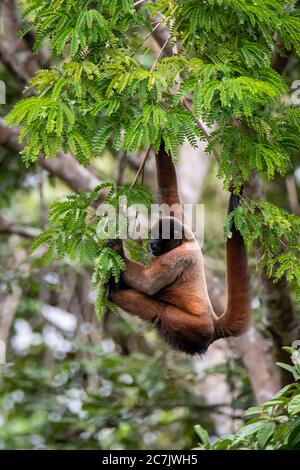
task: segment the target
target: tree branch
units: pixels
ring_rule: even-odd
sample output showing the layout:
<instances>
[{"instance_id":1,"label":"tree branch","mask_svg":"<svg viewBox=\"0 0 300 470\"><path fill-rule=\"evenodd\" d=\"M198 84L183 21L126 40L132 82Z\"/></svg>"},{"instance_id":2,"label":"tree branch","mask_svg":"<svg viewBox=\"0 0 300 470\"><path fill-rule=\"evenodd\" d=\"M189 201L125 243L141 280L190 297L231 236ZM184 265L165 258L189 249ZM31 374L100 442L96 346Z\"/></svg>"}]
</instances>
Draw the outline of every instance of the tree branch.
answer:
<instances>
[{"instance_id":1,"label":"tree branch","mask_svg":"<svg viewBox=\"0 0 300 470\"><path fill-rule=\"evenodd\" d=\"M39 229L31 227L24 226L20 226L10 221L5 217L0 214L0 234L14 234L27 238L35 238L41 233Z\"/></svg>"},{"instance_id":2,"label":"tree branch","mask_svg":"<svg viewBox=\"0 0 300 470\"><path fill-rule=\"evenodd\" d=\"M46 159L42 157L39 158L39 164L50 173L60 178L67 186L76 191L82 190L87 191L92 191L101 181L89 170L80 165L73 156L64 154L64 152L60 151L55 158L48 158ZM1 145L13 151L18 153L22 150L23 146L18 140L20 132L20 128L16 127L10 128L1 117L0 120L0 145Z\"/></svg>"},{"instance_id":3,"label":"tree branch","mask_svg":"<svg viewBox=\"0 0 300 470\"><path fill-rule=\"evenodd\" d=\"M132 183L131 187L134 187L137 183L140 176L144 170L144 169L146 162L147 159L152 149L152 144L150 144L145 154L137 172L133 182Z\"/></svg>"},{"instance_id":4,"label":"tree branch","mask_svg":"<svg viewBox=\"0 0 300 470\"><path fill-rule=\"evenodd\" d=\"M272 345L270 340L266 341L257 329L253 321L245 334L239 337L230 339L230 343L238 350L243 360L243 362L248 372L249 378L257 404L262 404L273 397L276 392L281 388L280 371L274 364L271 352L272 350Z\"/></svg>"},{"instance_id":5,"label":"tree branch","mask_svg":"<svg viewBox=\"0 0 300 470\"><path fill-rule=\"evenodd\" d=\"M163 45L162 45L160 50L151 68L151 71L153 71L155 70L157 65L159 61L162 56L163 52L165 49L169 41L169 38L167 38Z\"/></svg>"},{"instance_id":6,"label":"tree branch","mask_svg":"<svg viewBox=\"0 0 300 470\"><path fill-rule=\"evenodd\" d=\"M0 46L0 57L2 61L6 66L17 78L22 84L26 83L40 67L36 58L27 44L23 39L19 37L19 27L15 0L3 0L0 4L1 31Z\"/></svg>"},{"instance_id":7,"label":"tree branch","mask_svg":"<svg viewBox=\"0 0 300 470\"><path fill-rule=\"evenodd\" d=\"M0 45L0 56L3 62L9 69L13 71L20 81L27 82L40 67L36 59L31 50L25 41L19 37L19 28L16 4L14 0L10 1L5 0L0 3L0 11L2 23L2 35ZM99 179L90 171L79 164L71 154L66 155L61 150L55 158L47 158L39 157L39 164L50 173L58 177L65 182L67 186L76 191L80 190L91 191L100 183ZM19 127L9 128L3 119L0 118L0 144L16 152L20 152L24 146L18 140L20 132Z\"/></svg>"},{"instance_id":8,"label":"tree branch","mask_svg":"<svg viewBox=\"0 0 300 470\"><path fill-rule=\"evenodd\" d=\"M164 25L161 21L162 19L162 15L158 14L154 19L158 21L158 25L157 25L153 28L152 35L155 40L161 49L163 48L162 53L163 56L167 56L167 57L172 55L172 47L167 45L170 38L169 30L168 26ZM134 7L137 11L139 9L146 0L142 0L135 2Z\"/></svg>"},{"instance_id":9,"label":"tree branch","mask_svg":"<svg viewBox=\"0 0 300 470\"><path fill-rule=\"evenodd\" d=\"M287 176L285 179L286 186L289 200L290 207L293 213L296 215L300 216L300 206L297 191L297 187L296 187L294 175L290 175L292 176Z\"/></svg>"},{"instance_id":10,"label":"tree branch","mask_svg":"<svg viewBox=\"0 0 300 470\"><path fill-rule=\"evenodd\" d=\"M4 298L0 298L0 340L7 344L9 336L10 329L12 325L18 304L21 298L22 292L20 288L12 282L11 289L11 293Z\"/></svg>"},{"instance_id":11,"label":"tree branch","mask_svg":"<svg viewBox=\"0 0 300 470\"><path fill-rule=\"evenodd\" d=\"M196 119L197 125L204 136L208 144L210 144L210 136L205 127L205 126L201 121L197 119L197 121ZM189 112L192 114L193 114L193 112L187 101L187 100L184 99L182 102L183 107ZM213 153L217 162L220 162L220 156L216 149L213 146L212 150L212 154Z\"/></svg>"}]
</instances>

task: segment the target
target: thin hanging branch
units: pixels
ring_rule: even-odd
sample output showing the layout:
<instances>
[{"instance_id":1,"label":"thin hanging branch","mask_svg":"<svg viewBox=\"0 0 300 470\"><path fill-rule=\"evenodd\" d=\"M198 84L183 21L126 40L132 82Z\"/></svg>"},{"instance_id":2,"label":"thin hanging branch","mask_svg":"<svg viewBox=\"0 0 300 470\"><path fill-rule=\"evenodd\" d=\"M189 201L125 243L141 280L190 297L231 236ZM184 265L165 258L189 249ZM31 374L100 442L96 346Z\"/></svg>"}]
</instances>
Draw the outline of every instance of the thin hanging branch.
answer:
<instances>
[{"instance_id":1,"label":"thin hanging branch","mask_svg":"<svg viewBox=\"0 0 300 470\"><path fill-rule=\"evenodd\" d=\"M119 187L123 184L123 180L124 172L126 168L127 162L127 155L126 151L122 150L118 152L118 161L117 176L116 183L117 187Z\"/></svg>"},{"instance_id":2,"label":"thin hanging branch","mask_svg":"<svg viewBox=\"0 0 300 470\"><path fill-rule=\"evenodd\" d=\"M151 71L154 71L155 70L158 63L161 57L163 52L167 45L169 41L169 38L167 38L167 39L164 43L159 52L151 68Z\"/></svg>"},{"instance_id":3,"label":"thin hanging branch","mask_svg":"<svg viewBox=\"0 0 300 470\"><path fill-rule=\"evenodd\" d=\"M148 0L139 0L135 2L133 6L134 6L134 8L138 6L147 1Z\"/></svg>"},{"instance_id":4,"label":"thin hanging branch","mask_svg":"<svg viewBox=\"0 0 300 470\"><path fill-rule=\"evenodd\" d=\"M205 137L205 138L209 145L211 143L209 134L208 133L203 125L200 120L196 119L196 121L197 125ZM183 106L189 113L193 114L193 112L187 101L185 99L181 101ZM212 152L214 155L218 163L219 161L220 163L220 156L218 152L215 148L212 148Z\"/></svg>"},{"instance_id":5,"label":"thin hanging branch","mask_svg":"<svg viewBox=\"0 0 300 470\"><path fill-rule=\"evenodd\" d=\"M150 38L152 34L156 31L161 24L161 23L160 19L155 26L149 34L147 34L143 40L142 44ZM139 47L141 47L140 45Z\"/></svg>"},{"instance_id":6,"label":"thin hanging branch","mask_svg":"<svg viewBox=\"0 0 300 470\"><path fill-rule=\"evenodd\" d=\"M132 187L134 187L137 183L138 180L140 176L144 170L144 169L146 162L147 159L150 153L152 148L152 144L150 144L143 159L139 168L137 172L134 180L131 186Z\"/></svg>"},{"instance_id":7,"label":"thin hanging branch","mask_svg":"<svg viewBox=\"0 0 300 470\"><path fill-rule=\"evenodd\" d=\"M161 24L161 21L159 20L151 32L145 36L143 40L139 46L134 51L131 56L133 57L139 51L143 45L155 32Z\"/></svg>"}]
</instances>

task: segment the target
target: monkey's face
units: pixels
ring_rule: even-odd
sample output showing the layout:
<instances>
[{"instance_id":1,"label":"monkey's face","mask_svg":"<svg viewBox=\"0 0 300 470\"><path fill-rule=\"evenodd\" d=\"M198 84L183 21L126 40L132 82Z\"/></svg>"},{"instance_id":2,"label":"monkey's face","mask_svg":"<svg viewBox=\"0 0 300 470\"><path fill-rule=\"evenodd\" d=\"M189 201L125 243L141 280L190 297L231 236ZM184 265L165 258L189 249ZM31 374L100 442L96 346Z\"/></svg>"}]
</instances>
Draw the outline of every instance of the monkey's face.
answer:
<instances>
[{"instance_id":1,"label":"monkey's face","mask_svg":"<svg viewBox=\"0 0 300 470\"><path fill-rule=\"evenodd\" d=\"M180 246L184 237L184 233L182 224L176 219L168 218L160 219L157 225L153 229L153 234L156 236L149 243L150 250L154 256L159 256L172 250Z\"/></svg>"},{"instance_id":2,"label":"monkey's face","mask_svg":"<svg viewBox=\"0 0 300 470\"><path fill-rule=\"evenodd\" d=\"M161 255L170 251L176 248L181 244L181 240L170 240L156 239L152 239L149 244L151 251L154 256L161 256Z\"/></svg>"}]
</instances>

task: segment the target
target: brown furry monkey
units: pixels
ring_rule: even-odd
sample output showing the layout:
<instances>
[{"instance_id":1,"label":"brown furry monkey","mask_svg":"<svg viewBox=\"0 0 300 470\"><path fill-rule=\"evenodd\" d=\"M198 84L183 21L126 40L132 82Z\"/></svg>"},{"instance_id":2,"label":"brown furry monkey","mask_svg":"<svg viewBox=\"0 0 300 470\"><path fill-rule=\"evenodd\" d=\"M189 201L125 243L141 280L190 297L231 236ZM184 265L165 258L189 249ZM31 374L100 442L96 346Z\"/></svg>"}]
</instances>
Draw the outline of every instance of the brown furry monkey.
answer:
<instances>
[{"instance_id":1,"label":"brown furry monkey","mask_svg":"<svg viewBox=\"0 0 300 470\"><path fill-rule=\"evenodd\" d=\"M201 249L193 235L183 224L183 213L180 205L173 217L168 217L171 229L170 237L167 241L161 237L163 219L160 220L158 227L159 236L149 244L155 258L145 267L126 258L121 245L115 246L125 259L127 268L123 273L123 280L129 288L111 292L111 300L125 311L151 323L171 346L176 349L192 355L203 353L212 342L223 337L240 335L247 329L250 319L250 294L246 252L242 236L236 228L232 227L232 238L226 241L227 289L227 306L225 312L219 317L215 314L208 294ZM163 142L156 156L157 175L159 190L159 202L170 205L180 204L177 185L176 171L170 153L166 152ZM240 199L232 194L229 201L229 212L235 209Z\"/></svg>"}]
</instances>

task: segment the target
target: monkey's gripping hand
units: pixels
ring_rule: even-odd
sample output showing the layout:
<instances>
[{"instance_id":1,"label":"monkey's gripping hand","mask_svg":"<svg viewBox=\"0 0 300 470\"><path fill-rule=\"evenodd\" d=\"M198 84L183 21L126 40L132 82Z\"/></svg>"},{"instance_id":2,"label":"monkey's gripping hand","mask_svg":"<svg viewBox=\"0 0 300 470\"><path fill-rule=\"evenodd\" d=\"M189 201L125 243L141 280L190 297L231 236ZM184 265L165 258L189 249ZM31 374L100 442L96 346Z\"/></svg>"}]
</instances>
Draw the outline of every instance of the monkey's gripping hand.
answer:
<instances>
[{"instance_id":1,"label":"monkey's gripping hand","mask_svg":"<svg viewBox=\"0 0 300 470\"><path fill-rule=\"evenodd\" d=\"M118 239L112 239L107 242L106 246L111 249L118 253L123 259L124 257L124 252L122 240Z\"/></svg>"}]
</instances>

